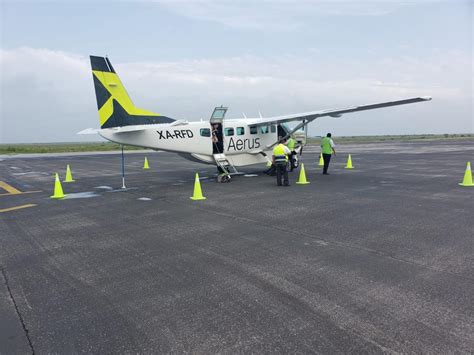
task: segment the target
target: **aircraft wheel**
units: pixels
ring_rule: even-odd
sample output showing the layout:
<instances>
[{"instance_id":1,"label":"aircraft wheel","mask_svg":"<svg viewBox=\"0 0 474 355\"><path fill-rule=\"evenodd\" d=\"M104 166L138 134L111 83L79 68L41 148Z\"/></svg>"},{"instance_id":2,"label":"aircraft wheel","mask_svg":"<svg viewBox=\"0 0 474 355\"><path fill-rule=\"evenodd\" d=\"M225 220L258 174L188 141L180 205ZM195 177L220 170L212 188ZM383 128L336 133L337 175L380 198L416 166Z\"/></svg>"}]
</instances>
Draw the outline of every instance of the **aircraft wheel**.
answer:
<instances>
[{"instance_id":1,"label":"aircraft wheel","mask_svg":"<svg viewBox=\"0 0 474 355\"><path fill-rule=\"evenodd\" d=\"M231 176L227 174L221 174L217 176L217 182L222 183L226 183L231 181Z\"/></svg>"},{"instance_id":2,"label":"aircraft wheel","mask_svg":"<svg viewBox=\"0 0 474 355\"><path fill-rule=\"evenodd\" d=\"M299 164L299 160L295 154L293 164L294 168L298 168Z\"/></svg>"}]
</instances>

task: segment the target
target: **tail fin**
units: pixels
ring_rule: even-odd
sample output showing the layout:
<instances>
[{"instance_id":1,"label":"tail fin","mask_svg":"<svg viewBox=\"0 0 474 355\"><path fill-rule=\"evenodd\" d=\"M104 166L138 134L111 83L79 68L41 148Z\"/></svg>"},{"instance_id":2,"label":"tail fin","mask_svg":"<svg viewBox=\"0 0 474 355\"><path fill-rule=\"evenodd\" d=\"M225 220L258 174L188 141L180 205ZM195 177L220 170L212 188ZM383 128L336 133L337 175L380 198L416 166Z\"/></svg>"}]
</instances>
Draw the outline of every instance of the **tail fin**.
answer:
<instances>
[{"instance_id":1,"label":"tail fin","mask_svg":"<svg viewBox=\"0 0 474 355\"><path fill-rule=\"evenodd\" d=\"M90 56L92 70L101 128L107 128L132 125L167 123L174 122L171 118L138 108L134 105L123 85L107 57Z\"/></svg>"}]
</instances>

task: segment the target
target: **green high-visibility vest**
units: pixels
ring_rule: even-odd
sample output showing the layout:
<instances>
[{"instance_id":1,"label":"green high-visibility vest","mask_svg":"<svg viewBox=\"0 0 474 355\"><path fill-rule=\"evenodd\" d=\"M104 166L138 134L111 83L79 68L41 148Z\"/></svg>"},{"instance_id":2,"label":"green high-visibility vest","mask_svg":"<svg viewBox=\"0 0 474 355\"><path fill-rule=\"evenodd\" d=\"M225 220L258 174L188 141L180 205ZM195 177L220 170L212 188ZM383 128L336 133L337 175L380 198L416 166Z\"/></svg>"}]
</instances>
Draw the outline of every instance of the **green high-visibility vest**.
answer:
<instances>
[{"instance_id":1,"label":"green high-visibility vest","mask_svg":"<svg viewBox=\"0 0 474 355\"><path fill-rule=\"evenodd\" d=\"M325 154L332 154L333 150L331 146L330 139L329 137L324 137L321 142L322 153Z\"/></svg>"},{"instance_id":2,"label":"green high-visibility vest","mask_svg":"<svg viewBox=\"0 0 474 355\"><path fill-rule=\"evenodd\" d=\"M292 151L294 150L296 141L292 138L289 138L287 144L287 146L291 152Z\"/></svg>"},{"instance_id":3,"label":"green high-visibility vest","mask_svg":"<svg viewBox=\"0 0 474 355\"><path fill-rule=\"evenodd\" d=\"M278 159L278 157L280 157L284 156L286 161L288 160L288 157L285 152L285 146L281 143L274 147L273 154L275 157L276 162Z\"/></svg>"}]
</instances>

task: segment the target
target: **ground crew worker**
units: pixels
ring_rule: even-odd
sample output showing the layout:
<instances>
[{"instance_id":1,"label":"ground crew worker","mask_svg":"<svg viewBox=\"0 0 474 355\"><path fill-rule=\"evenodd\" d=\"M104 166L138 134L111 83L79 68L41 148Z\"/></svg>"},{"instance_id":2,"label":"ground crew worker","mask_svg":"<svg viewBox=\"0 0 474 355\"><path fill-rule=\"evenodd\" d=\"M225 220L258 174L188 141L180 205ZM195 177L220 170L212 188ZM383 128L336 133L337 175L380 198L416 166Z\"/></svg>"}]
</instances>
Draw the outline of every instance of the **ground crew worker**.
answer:
<instances>
[{"instance_id":1,"label":"ground crew worker","mask_svg":"<svg viewBox=\"0 0 474 355\"><path fill-rule=\"evenodd\" d=\"M287 168L288 164L289 156L291 153L287 146L285 146L286 140L282 138L273 150L273 155L272 160L276 170L277 185L280 186L282 185L282 176L283 178L283 186L289 186L288 172Z\"/></svg>"},{"instance_id":2,"label":"ground crew worker","mask_svg":"<svg viewBox=\"0 0 474 355\"><path fill-rule=\"evenodd\" d=\"M333 141L331 137L331 133L327 133L327 136L323 138L321 142L322 154L324 163L323 174L325 175L329 175L328 170L328 169L332 154L336 155L335 146Z\"/></svg>"},{"instance_id":3,"label":"ground crew worker","mask_svg":"<svg viewBox=\"0 0 474 355\"><path fill-rule=\"evenodd\" d=\"M287 146L290 151L291 152L289 157L290 163L290 171L291 173L294 169L295 167L295 159L296 153L295 148L296 140L291 136L290 136L287 142Z\"/></svg>"}]
</instances>

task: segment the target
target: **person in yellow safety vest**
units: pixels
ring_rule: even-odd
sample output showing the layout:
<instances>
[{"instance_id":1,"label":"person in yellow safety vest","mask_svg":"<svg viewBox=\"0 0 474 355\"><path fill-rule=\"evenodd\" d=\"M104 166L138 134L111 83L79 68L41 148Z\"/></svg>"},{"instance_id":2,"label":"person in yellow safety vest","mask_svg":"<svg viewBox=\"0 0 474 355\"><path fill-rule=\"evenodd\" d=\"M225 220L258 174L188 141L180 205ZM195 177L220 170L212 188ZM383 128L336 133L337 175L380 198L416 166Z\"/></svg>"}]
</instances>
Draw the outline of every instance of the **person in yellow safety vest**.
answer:
<instances>
[{"instance_id":1,"label":"person in yellow safety vest","mask_svg":"<svg viewBox=\"0 0 474 355\"><path fill-rule=\"evenodd\" d=\"M327 136L322 139L321 144L322 154L324 163L323 174L325 175L329 175L328 170L328 169L332 154L336 155L335 146L333 141L331 137L331 133L327 133Z\"/></svg>"},{"instance_id":2,"label":"person in yellow safety vest","mask_svg":"<svg viewBox=\"0 0 474 355\"><path fill-rule=\"evenodd\" d=\"M282 185L282 176L283 178L283 186L289 186L288 172L287 168L288 164L288 158L291 153L287 146L285 146L286 140L281 138L279 144L274 147L273 151L273 155L272 160L276 170L277 185L280 186Z\"/></svg>"},{"instance_id":3,"label":"person in yellow safety vest","mask_svg":"<svg viewBox=\"0 0 474 355\"><path fill-rule=\"evenodd\" d=\"M288 171L292 172L294 170L295 166L295 159L296 153L295 148L296 140L291 136L290 136L287 142L287 146L290 151L291 152L289 157L290 163L290 170Z\"/></svg>"}]
</instances>

